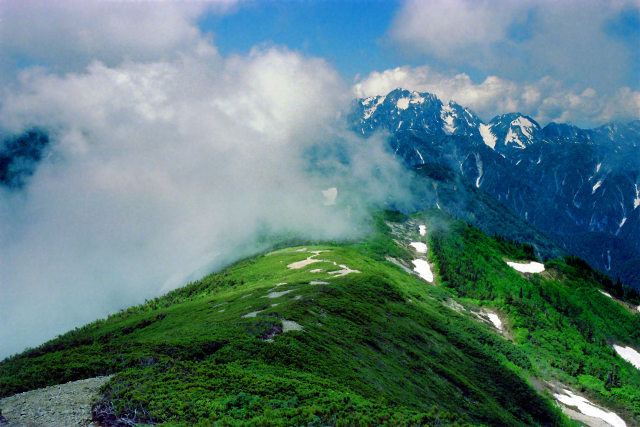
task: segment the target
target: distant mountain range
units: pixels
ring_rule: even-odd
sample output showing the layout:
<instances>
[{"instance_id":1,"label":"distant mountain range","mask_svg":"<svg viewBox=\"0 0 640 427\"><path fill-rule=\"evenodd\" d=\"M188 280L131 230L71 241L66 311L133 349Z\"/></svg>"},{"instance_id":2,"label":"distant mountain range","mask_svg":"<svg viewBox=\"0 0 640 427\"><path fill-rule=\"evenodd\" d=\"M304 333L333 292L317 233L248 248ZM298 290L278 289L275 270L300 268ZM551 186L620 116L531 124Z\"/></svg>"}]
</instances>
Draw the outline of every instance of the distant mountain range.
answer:
<instances>
[{"instance_id":1,"label":"distant mountain range","mask_svg":"<svg viewBox=\"0 0 640 427\"><path fill-rule=\"evenodd\" d=\"M469 185L492 196L524 220L554 240L566 251L584 258L593 266L628 285L640 289L640 165L640 120L624 123L610 123L594 129L583 129L566 124L550 123L543 128L531 117L518 113L500 114L485 124L473 111L454 102L444 103L432 94L397 89L384 96L377 96L356 100L351 117L353 131L365 136L381 131L386 132L389 149L402 159L406 165L413 168L428 165L422 172L432 170L434 165L439 165L458 175ZM499 206L484 198L469 202L457 199L478 196L450 180L448 200L442 199L442 193L433 197L427 196L425 189L412 188L425 205L417 208L439 205L469 222L489 221L489 212L495 212L498 218L491 218L493 223L481 228L486 232L503 234L512 239L519 235L533 242L542 258L557 256L559 252L547 237L539 235L534 231L504 233L496 223L510 216L498 214ZM22 134L3 137L0 143L0 185L15 191L25 186L41 160L48 155L50 142L46 130L34 128ZM480 207L484 215L469 211Z\"/></svg>"},{"instance_id":2,"label":"distant mountain range","mask_svg":"<svg viewBox=\"0 0 640 427\"><path fill-rule=\"evenodd\" d=\"M624 123L610 123L594 129L582 129L566 124L550 123L543 128L531 117L518 113L500 114L485 124L473 111L454 102L444 103L432 94L397 89L384 96L377 96L356 100L351 120L355 132L367 136L378 131L387 131L389 148L409 166L431 163L442 163L457 171L476 187L489 193L530 223L549 234L571 252L584 258L597 268L635 287L640 287L640 161L640 120Z\"/></svg>"}]
</instances>

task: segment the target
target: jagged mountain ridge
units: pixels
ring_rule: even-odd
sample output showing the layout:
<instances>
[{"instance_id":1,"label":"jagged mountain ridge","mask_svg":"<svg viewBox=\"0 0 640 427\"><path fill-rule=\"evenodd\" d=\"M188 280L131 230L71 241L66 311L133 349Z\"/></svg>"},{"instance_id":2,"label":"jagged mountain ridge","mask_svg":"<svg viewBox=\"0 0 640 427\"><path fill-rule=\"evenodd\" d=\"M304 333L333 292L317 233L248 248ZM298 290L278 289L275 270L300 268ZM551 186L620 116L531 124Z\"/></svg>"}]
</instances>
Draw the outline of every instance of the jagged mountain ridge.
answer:
<instances>
[{"instance_id":1,"label":"jagged mountain ridge","mask_svg":"<svg viewBox=\"0 0 640 427\"><path fill-rule=\"evenodd\" d=\"M553 235L568 248L585 258L596 267L636 287L640 286L640 273L633 267L640 258L640 183L640 120L627 123L610 123L594 129L582 129L566 124L550 123L542 127L531 117L518 113L502 114L485 123L472 111L452 101L445 104L432 94L396 89L388 94L356 100L352 120L355 131L366 136L381 129L390 132L389 147L410 166L436 161L445 163L457 170L478 188L488 192L535 226Z\"/></svg>"}]
</instances>

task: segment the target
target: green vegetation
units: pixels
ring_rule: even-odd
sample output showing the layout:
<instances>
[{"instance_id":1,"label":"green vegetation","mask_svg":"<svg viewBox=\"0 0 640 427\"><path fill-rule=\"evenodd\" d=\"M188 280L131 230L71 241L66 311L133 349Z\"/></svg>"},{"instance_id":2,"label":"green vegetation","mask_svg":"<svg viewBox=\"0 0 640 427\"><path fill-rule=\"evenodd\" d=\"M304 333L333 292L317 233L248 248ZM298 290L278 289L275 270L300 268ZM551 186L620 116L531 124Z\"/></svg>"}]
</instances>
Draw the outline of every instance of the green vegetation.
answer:
<instances>
[{"instance_id":1,"label":"green vegetation","mask_svg":"<svg viewBox=\"0 0 640 427\"><path fill-rule=\"evenodd\" d=\"M461 297L475 304L496 306L507 319L515 344L529 355L536 372L547 380L556 380L575 388L636 422L640 421L640 372L630 364L618 357L612 348L612 344L638 346L640 342L639 314L635 310L602 294L599 289L613 290L616 286L608 277L592 269L583 261L573 257L547 262L545 273L521 275L502 261L527 258L531 251L527 245L514 244L501 239L492 239L462 222L453 222L448 230L435 232L429 237L441 282ZM637 301L634 293L618 284L615 296Z\"/></svg>"},{"instance_id":2,"label":"green vegetation","mask_svg":"<svg viewBox=\"0 0 640 427\"><path fill-rule=\"evenodd\" d=\"M518 374L531 366L526 355L485 327L445 307L441 302L451 294L413 278L390 263L378 261L362 253L377 254L392 241L382 226L385 219L401 219L386 214L375 219L382 228L369 242L348 247L313 247L308 250L328 250L315 256L322 261L294 270L286 266L311 256L310 251L281 250L241 262L228 269L159 298L71 332L42 346L0 364L0 384L3 395L55 383L112 372L120 372L106 385L103 406L122 416L146 422L222 422L226 424L436 424L440 422L477 423L508 425L562 423L563 418L546 397L541 396ZM339 264L361 271L338 278L327 273L340 268ZM304 329L282 332L282 320L295 321ZM242 317L255 311L255 317Z\"/></svg>"},{"instance_id":3,"label":"green vegetation","mask_svg":"<svg viewBox=\"0 0 640 427\"><path fill-rule=\"evenodd\" d=\"M638 314L597 291L609 285L609 279L573 258L548 262L544 274L523 275L508 267L504 260L529 260L535 251L532 246L485 235L477 229L436 211L408 216L396 211L375 213L371 221L372 232L364 242L284 248L249 259L165 295L70 332L38 347L0 362L0 396L67 381L116 372L103 390L104 398L94 411L98 419L117 417L143 423L249 425L304 425L405 424L571 425L541 385L548 381L562 383L616 410L628 420L640 421L640 374L612 351L611 343L639 346ZM428 285L386 259L410 262L412 251L395 241L419 239L417 223L427 223L429 254L439 286ZM499 313L506 325L508 340L473 314L485 306ZM317 261L297 269L287 267L308 258ZM334 272L345 267L360 271L341 276Z\"/></svg>"}]
</instances>

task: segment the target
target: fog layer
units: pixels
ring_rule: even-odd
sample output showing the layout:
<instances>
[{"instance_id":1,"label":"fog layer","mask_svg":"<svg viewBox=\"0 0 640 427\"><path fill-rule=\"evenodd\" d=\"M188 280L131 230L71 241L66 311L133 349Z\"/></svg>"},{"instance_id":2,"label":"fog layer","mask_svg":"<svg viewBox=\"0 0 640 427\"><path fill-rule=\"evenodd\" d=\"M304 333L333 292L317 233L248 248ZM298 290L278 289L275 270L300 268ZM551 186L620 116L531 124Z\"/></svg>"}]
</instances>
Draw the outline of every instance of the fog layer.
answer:
<instances>
[{"instance_id":1,"label":"fog layer","mask_svg":"<svg viewBox=\"0 0 640 427\"><path fill-rule=\"evenodd\" d=\"M113 66L99 61L73 72L58 73L32 68L21 70L13 82L4 85L0 105L0 128L4 134L18 134L36 126L47 131L52 139L47 156L21 191L0 189L0 358L21 351L67 330L185 284L236 259L263 249L254 242L264 230L294 232L305 238L343 238L352 236L369 204L403 198L402 169L375 138L365 141L349 132L342 118L350 100L350 90L328 63L276 47L258 47L246 56L220 57L212 43L202 38L169 58L136 62L127 59ZM322 190L337 187L336 203L327 205Z\"/></svg>"}]
</instances>

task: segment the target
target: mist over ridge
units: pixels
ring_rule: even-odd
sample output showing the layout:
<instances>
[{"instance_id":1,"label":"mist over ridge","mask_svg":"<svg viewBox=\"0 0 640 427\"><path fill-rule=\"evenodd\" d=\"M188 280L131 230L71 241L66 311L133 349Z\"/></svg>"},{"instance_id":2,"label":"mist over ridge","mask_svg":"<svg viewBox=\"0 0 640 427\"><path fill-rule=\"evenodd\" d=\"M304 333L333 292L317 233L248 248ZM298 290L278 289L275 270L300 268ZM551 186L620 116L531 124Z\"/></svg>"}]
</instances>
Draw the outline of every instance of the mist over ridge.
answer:
<instances>
[{"instance_id":1,"label":"mist over ridge","mask_svg":"<svg viewBox=\"0 0 640 427\"><path fill-rule=\"evenodd\" d=\"M59 75L40 72L25 72L19 85L6 88L0 108L0 126L4 134L18 135L36 126L50 135L48 153L20 191L1 187L0 243L3 297L0 303L0 338L3 357L76 326L180 286L230 262L262 250L256 239L265 232L289 232L311 240L352 237L367 206L384 200L390 195L403 199L403 167L383 149L381 137L365 141L349 131L341 113L350 105L345 84L326 62L272 46L256 49L246 56L221 57L211 45L201 44L171 61L130 62L111 67L95 61L84 71ZM321 190L337 186L337 205L327 207Z\"/></svg>"}]
</instances>

